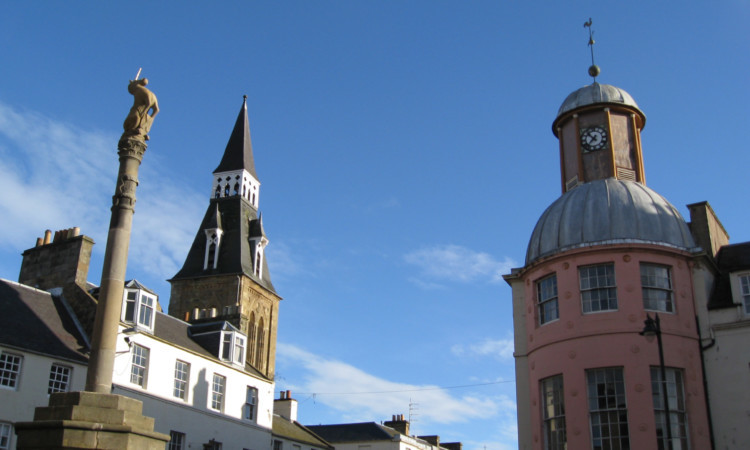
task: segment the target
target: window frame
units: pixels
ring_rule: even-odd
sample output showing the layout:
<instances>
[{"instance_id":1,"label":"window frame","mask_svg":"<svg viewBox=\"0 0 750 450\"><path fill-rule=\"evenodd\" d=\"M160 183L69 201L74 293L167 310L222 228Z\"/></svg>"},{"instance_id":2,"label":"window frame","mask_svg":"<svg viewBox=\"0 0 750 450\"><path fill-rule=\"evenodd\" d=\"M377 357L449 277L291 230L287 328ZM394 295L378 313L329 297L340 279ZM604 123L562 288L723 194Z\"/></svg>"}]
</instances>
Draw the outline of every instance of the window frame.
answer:
<instances>
[{"instance_id":1,"label":"window frame","mask_svg":"<svg viewBox=\"0 0 750 450\"><path fill-rule=\"evenodd\" d=\"M661 264L642 262L640 265L640 274L642 293L642 297L644 310L671 314L675 313L674 290L674 286L672 276L672 270L670 266ZM652 284L646 284L651 279L658 280L664 278L654 273L644 274L644 269L662 269L666 271L666 280L668 284L668 288L659 285L658 281ZM653 298L646 293L666 293L667 299ZM663 301L664 307L659 306Z\"/></svg>"},{"instance_id":2,"label":"window frame","mask_svg":"<svg viewBox=\"0 0 750 450\"><path fill-rule=\"evenodd\" d=\"M50 367L50 371L48 383L48 394L63 392L68 392L70 388L70 383L72 376L73 368L70 366L58 363L52 363ZM55 371L56 368L60 370Z\"/></svg>"},{"instance_id":3,"label":"window frame","mask_svg":"<svg viewBox=\"0 0 750 450\"><path fill-rule=\"evenodd\" d=\"M4 351L0 353L0 389L12 390L16 391L19 388L21 373L23 369L23 355ZM12 362L8 360L12 358Z\"/></svg>"},{"instance_id":4,"label":"window frame","mask_svg":"<svg viewBox=\"0 0 750 450\"><path fill-rule=\"evenodd\" d=\"M221 361L226 361L239 366L244 367L246 361L245 357L247 341L247 337L243 334L236 331L221 331L220 346L219 353Z\"/></svg>"},{"instance_id":5,"label":"window frame","mask_svg":"<svg viewBox=\"0 0 750 450\"><path fill-rule=\"evenodd\" d=\"M211 394L210 401L209 405L211 409L216 411L223 412L224 406L224 402L226 394L226 377L215 372L213 375L210 394Z\"/></svg>"},{"instance_id":6,"label":"window frame","mask_svg":"<svg viewBox=\"0 0 750 450\"><path fill-rule=\"evenodd\" d=\"M684 386L685 375L682 369L666 367L665 371L670 415L670 423L672 430L672 448L690 449L687 415L687 407ZM661 369L659 366L650 366L651 384L655 423L655 432L657 437L658 449L662 450L666 448L667 438L664 431L666 423L663 401Z\"/></svg>"},{"instance_id":7,"label":"window frame","mask_svg":"<svg viewBox=\"0 0 750 450\"><path fill-rule=\"evenodd\" d=\"M558 374L539 380L543 442L543 448L546 450L565 450L567 447L567 435L565 415L564 388L563 374ZM550 406L552 409L552 414L550 414Z\"/></svg>"},{"instance_id":8,"label":"window frame","mask_svg":"<svg viewBox=\"0 0 750 450\"><path fill-rule=\"evenodd\" d=\"M743 273L738 276L739 292L741 297L742 309L743 315L750 316L750 273Z\"/></svg>"},{"instance_id":9,"label":"window frame","mask_svg":"<svg viewBox=\"0 0 750 450\"><path fill-rule=\"evenodd\" d=\"M0 421L0 450L8 450L11 448L11 444L13 436L13 424L9 422Z\"/></svg>"},{"instance_id":10,"label":"window frame","mask_svg":"<svg viewBox=\"0 0 750 450\"><path fill-rule=\"evenodd\" d=\"M258 390L258 389L252 386L247 386L246 391L246 399L245 403L243 407L243 419L253 421L257 419Z\"/></svg>"},{"instance_id":11,"label":"window frame","mask_svg":"<svg viewBox=\"0 0 750 450\"><path fill-rule=\"evenodd\" d=\"M146 389L147 385L149 360L150 356L150 349L136 343L132 343L131 352L131 364L130 383L141 387L142 388Z\"/></svg>"},{"instance_id":12,"label":"window frame","mask_svg":"<svg viewBox=\"0 0 750 450\"><path fill-rule=\"evenodd\" d=\"M630 448L629 427L624 371L624 367L604 367L585 370L589 416L589 428L593 450L609 448ZM606 437L602 432L605 428L610 432ZM617 431L616 435L611 433L613 429ZM625 436L621 435L624 426ZM602 408L602 399L605 403ZM617 421L612 421L613 417Z\"/></svg>"},{"instance_id":13,"label":"window frame","mask_svg":"<svg viewBox=\"0 0 750 450\"><path fill-rule=\"evenodd\" d=\"M559 312L558 287L556 273L552 273L541 278L535 282L536 290L538 324L542 325L559 320L560 310ZM546 283L551 281L554 281L554 286L550 288L554 290L554 295L551 295L543 297L543 293L547 288ZM550 312L547 307L554 304L554 309L556 316L551 318L547 317Z\"/></svg>"},{"instance_id":14,"label":"window frame","mask_svg":"<svg viewBox=\"0 0 750 450\"><path fill-rule=\"evenodd\" d=\"M156 305L158 301L158 297L142 289L135 288L135 289L126 287L123 296L123 304L121 314L121 321L133 324L136 328L143 329L153 332L155 319Z\"/></svg>"},{"instance_id":15,"label":"window frame","mask_svg":"<svg viewBox=\"0 0 750 450\"><path fill-rule=\"evenodd\" d=\"M610 312L618 310L617 288L615 264L611 262L592 264L578 267L578 274L581 303L581 310L583 314L590 314ZM608 272L611 270L611 273L594 273L592 277L589 271L593 269L597 270L604 269ZM611 277L611 284L598 284L603 281L607 282L609 277ZM606 292L607 296L604 300L600 294ZM609 307L605 308L601 306L606 301ZM598 304L598 308L594 309L594 304ZM597 298L592 298L595 292Z\"/></svg>"},{"instance_id":16,"label":"window frame","mask_svg":"<svg viewBox=\"0 0 750 450\"><path fill-rule=\"evenodd\" d=\"M173 388L173 397L186 401L188 400L188 390L190 375L191 364L187 362L177 359L175 362Z\"/></svg>"},{"instance_id":17,"label":"window frame","mask_svg":"<svg viewBox=\"0 0 750 450\"><path fill-rule=\"evenodd\" d=\"M186 435L185 433L173 430L170 430L170 440L167 446L167 450L185 450L185 445Z\"/></svg>"}]
</instances>

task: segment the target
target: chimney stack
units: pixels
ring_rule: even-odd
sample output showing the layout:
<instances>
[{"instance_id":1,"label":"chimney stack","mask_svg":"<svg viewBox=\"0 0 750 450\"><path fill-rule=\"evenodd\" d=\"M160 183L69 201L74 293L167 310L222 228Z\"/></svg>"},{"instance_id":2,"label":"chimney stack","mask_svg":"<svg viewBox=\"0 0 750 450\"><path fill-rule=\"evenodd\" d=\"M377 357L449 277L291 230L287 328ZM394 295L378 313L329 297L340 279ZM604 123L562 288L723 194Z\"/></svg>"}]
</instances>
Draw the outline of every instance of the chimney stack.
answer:
<instances>
[{"instance_id":1,"label":"chimney stack","mask_svg":"<svg viewBox=\"0 0 750 450\"><path fill-rule=\"evenodd\" d=\"M393 415L391 421L384 422L385 426L392 428L397 431L404 435L409 435L409 421L405 420L403 414L399 415Z\"/></svg>"},{"instance_id":2,"label":"chimney stack","mask_svg":"<svg viewBox=\"0 0 750 450\"><path fill-rule=\"evenodd\" d=\"M282 417L292 422L297 421L298 411L298 404L296 400L292 398L291 390L280 391L280 398L274 400L274 414Z\"/></svg>"},{"instance_id":3,"label":"chimney stack","mask_svg":"<svg viewBox=\"0 0 750 450\"><path fill-rule=\"evenodd\" d=\"M92 250L94 243L92 239L86 236L80 235L80 229L77 227L68 229L56 231L52 240L53 233L49 230L45 230L44 238L37 238L35 247L24 251L18 282L23 284L46 290L51 288L77 285L84 289L87 289L87 278Z\"/></svg>"}]
</instances>

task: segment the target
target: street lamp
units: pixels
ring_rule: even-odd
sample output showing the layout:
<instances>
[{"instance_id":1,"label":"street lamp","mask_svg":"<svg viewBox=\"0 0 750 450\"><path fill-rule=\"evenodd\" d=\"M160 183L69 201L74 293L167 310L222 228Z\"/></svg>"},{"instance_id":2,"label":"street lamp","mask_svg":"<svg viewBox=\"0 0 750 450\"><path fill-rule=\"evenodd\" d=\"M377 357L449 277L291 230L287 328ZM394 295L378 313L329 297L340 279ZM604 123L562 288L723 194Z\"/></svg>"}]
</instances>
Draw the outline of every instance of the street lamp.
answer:
<instances>
[{"instance_id":1,"label":"street lamp","mask_svg":"<svg viewBox=\"0 0 750 450\"><path fill-rule=\"evenodd\" d=\"M653 337L656 336L658 345L660 367L662 387L662 394L664 405L666 433L667 439L667 450L672 450L672 435L670 414L665 365L661 335L660 319L657 312L654 318L647 314L647 318L644 322L644 328L639 334L646 337L649 342L653 342Z\"/></svg>"}]
</instances>

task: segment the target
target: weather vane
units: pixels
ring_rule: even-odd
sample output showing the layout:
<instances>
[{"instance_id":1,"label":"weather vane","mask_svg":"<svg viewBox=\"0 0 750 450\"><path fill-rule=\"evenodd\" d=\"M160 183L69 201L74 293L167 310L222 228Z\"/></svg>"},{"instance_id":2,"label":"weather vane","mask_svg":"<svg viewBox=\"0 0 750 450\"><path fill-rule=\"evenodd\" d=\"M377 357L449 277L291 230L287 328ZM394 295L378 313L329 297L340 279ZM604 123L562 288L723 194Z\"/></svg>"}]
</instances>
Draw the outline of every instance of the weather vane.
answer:
<instances>
[{"instance_id":1,"label":"weather vane","mask_svg":"<svg viewBox=\"0 0 750 450\"><path fill-rule=\"evenodd\" d=\"M592 29L592 18L589 18L589 20L583 24L584 28L589 28L589 39L588 46L590 47L591 55L591 65L588 70L589 75L593 77L595 83L596 82L596 78L600 73L600 68L595 64L594 59L594 47L595 41L593 37L594 33Z\"/></svg>"}]
</instances>

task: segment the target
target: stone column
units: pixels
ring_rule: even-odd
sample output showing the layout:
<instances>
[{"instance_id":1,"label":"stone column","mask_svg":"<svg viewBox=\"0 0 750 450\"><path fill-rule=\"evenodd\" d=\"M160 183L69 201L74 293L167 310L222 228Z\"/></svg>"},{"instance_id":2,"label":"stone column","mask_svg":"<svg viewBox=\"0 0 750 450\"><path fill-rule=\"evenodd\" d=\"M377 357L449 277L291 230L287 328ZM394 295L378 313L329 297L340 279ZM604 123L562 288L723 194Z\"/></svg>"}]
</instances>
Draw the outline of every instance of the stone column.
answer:
<instances>
[{"instance_id":1,"label":"stone column","mask_svg":"<svg viewBox=\"0 0 750 450\"><path fill-rule=\"evenodd\" d=\"M163 450L171 437L154 431L154 419L142 415L142 401L111 393L114 361L124 286L139 167L147 147L146 142L153 117L158 110L155 96L145 88L148 80L130 81L129 91L135 96L134 105L124 125L125 130L118 144L119 170L111 213L111 218L102 272L100 292L95 318L91 352L87 373L86 392L51 393L48 406L35 408L34 422L20 422L15 424L18 450L44 449L112 449ZM147 115L150 109L154 109L154 115Z\"/></svg>"},{"instance_id":2,"label":"stone column","mask_svg":"<svg viewBox=\"0 0 750 450\"><path fill-rule=\"evenodd\" d=\"M118 143L118 152L120 165L111 212L111 218L102 272L99 298L92 339L91 356L87 372L86 391L105 393L110 393L111 389L117 333L120 318L130 239L138 179L138 170L147 147L144 141L136 138L123 136Z\"/></svg>"}]
</instances>

